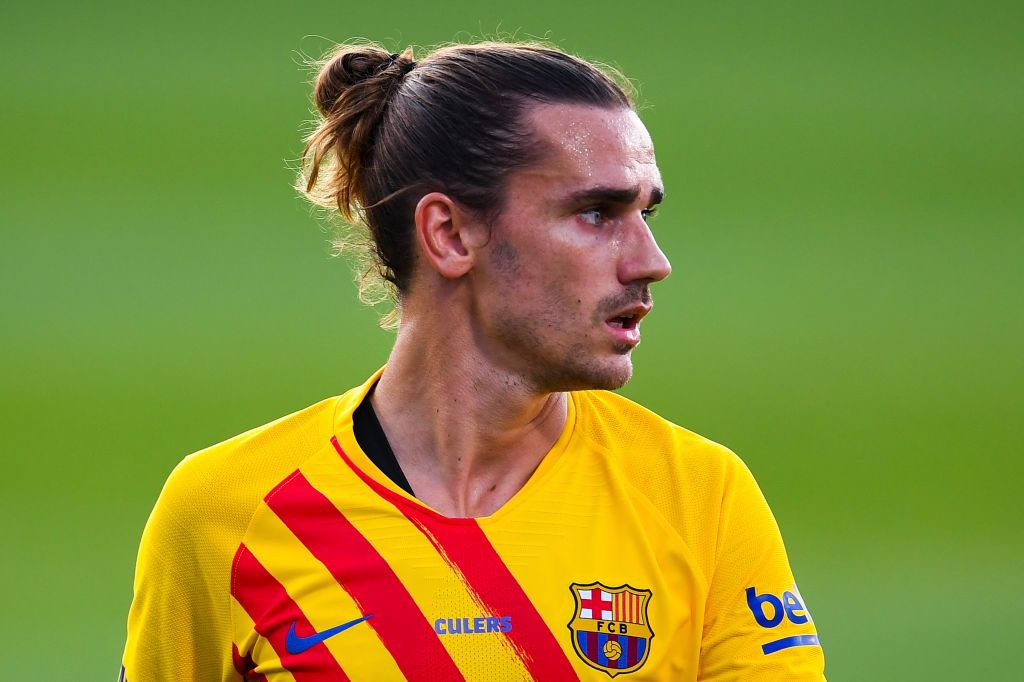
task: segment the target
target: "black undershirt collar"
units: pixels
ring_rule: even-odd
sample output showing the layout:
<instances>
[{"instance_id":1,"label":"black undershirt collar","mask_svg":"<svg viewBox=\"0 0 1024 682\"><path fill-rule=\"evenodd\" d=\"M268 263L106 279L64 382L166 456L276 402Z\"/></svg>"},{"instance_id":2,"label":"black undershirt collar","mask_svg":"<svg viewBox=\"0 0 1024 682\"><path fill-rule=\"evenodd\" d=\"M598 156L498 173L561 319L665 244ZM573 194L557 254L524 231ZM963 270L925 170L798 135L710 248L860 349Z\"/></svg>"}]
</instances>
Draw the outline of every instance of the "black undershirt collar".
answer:
<instances>
[{"instance_id":1,"label":"black undershirt collar","mask_svg":"<svg viewBox=\"0 0 1024 682\"><path fill-rule=\"evenodd\" d=\"M400 467L370 401L375 385L366 395L360 404L353 412L353 429L355 438L359 446L372 462L394 483L409 494L414 495L410 485Z\"/></svg>"}]
</instances>

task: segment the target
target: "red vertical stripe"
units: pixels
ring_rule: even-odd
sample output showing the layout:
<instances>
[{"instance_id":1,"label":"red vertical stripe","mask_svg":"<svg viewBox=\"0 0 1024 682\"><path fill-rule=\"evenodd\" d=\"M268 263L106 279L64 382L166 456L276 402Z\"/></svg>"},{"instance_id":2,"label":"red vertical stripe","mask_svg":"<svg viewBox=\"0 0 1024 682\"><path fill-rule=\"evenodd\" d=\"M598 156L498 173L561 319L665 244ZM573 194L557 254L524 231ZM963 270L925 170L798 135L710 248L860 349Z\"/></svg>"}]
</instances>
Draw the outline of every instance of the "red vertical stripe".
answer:
<instances>
[{"instance_id":1,"label":"red vertical stripe","mask_svg":"<svg viewBox=\"0 0 1024 682\"><path fill-rule=\"evenodd\" d=\"M587 657L595 663L599 660L598 651L598 633L590 632L585 632L586 650Z\"/></svg>"},{"instance_id":2,"label":"red vertical stripe","mask_svg":"<svg viewBox=\"0 0 1024 682\"><path fill-rule=\"evenodd\" d=\"M338 583L354 600L363 614L373 613L374 617L367 622L375 631L405 676L411 680L464 680L462 675L414 600L392 569L365 537L360 533L329 499L311 485L300 472L296 472L266 496L266 503L315 557L324 564Z\"/></svg>"},{"instance_id":3,"label":"red vertical stripe","mask_svg":"<svg viewBox=\"0 0 1024 682\"><path fill-rule=\"evenodd\" d=\"M627 667L629 667L636 664L639 656L638 651L638 645L639 639L636 637L630 636L626 637L627 643L626 651L627 661Z\"/></svg>"},{"instance_id":4,"label":"red vertical stripe","mask_svg":"<svg viewBox=\"0 0 1024 682\"><path fill-rule=\"evenodd\" d=\"M549 628L474 519L449 519L384 487L356 467L344 452L335 437L331 441L341 457L366 484L391 503L413 522L434 545L442 557L460 573L477 600L490 616L512 616L513 626L507 636L532 677L539 682L550 680L561 682L578 679L571 664Z\"/></svg>"},{"instance_id":5,"label":"red vertical stripe","mask_svg":"<svg viewBox=\"0 0 1024 682\"><path fill-rule=\"evenodd\" d=\"M309 636L316 632L304 614L286 591L252 554L243 543L236 552L232 574L232 594L254 622L256 631L268 641L280 659L282 666L292 673L297 682L317 682L349 679L322 642L299 655L288 655L286 647L286 634L292 623L296 623L296 633L301 636Z\"/></svg>"}]
</instances>

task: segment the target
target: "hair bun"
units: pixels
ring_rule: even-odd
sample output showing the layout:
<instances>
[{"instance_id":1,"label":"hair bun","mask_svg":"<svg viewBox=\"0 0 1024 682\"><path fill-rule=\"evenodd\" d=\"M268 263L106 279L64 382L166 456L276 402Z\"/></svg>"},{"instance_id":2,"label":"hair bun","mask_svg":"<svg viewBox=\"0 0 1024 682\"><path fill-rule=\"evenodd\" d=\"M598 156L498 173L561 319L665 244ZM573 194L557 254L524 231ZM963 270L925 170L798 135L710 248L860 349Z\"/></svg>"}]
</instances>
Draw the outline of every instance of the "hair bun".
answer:
<instances>
[{"instance_id":1,"label":"hair bun","mask_svg":"<svg viewBox=\"0 0 1024 682\"><path fill-rule=\"evenodd\" d=\"M399 54L394 54L373 46L343 46L324 62L317 76L313 89L314 101L320 113L326 116L330 113L339 99L351 86L378 76L393 64L414 63ZM395 74L401 77L408 69L403 67Z\"/></svg>"}]
</instances>

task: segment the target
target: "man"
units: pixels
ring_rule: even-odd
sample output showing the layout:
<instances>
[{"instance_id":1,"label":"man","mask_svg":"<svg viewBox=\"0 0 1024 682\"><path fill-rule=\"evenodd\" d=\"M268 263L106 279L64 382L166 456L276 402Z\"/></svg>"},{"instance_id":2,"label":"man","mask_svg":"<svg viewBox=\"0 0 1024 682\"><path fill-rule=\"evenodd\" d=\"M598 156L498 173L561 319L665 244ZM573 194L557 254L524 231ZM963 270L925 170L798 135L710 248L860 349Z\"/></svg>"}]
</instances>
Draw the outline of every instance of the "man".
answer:
<instances>
[{"instance_id":1,"label":"man","mask_svg":"<svg viewBox=\"0 0 1024 682\"><path fill-rule=\"evenodd\" d=\"M187 458L171 476L146 528L140 552L123 674L129 679L410 680L594 680L621 675L653 680L822 680L823 660L814 625L795 586L776 524L748 470L731 452L610 392L630 379L640 321L653 307L649 287L671 271L646 221L664 195L651 140L622 85L589 63L546 47L489 43L441 48L420 61L371 46L341 48L323 63L313 94L323 121L308 141L303 191L369 228L377 269L393 290L402 319L388 364L357 388Z\"/></svg>"}]
</instances>

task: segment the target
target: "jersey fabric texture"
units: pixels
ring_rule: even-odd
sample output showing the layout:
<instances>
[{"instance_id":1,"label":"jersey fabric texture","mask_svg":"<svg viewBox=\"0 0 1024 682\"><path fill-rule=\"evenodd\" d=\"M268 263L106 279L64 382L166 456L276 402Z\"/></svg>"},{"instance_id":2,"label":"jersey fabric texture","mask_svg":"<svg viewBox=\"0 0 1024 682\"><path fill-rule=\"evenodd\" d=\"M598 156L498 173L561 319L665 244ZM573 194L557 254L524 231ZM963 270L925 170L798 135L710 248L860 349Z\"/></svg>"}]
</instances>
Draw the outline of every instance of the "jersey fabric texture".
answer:
<instances>
[{"instance_id":1,"label":"jersey fabric texture","mask_svg":"<svg viewBox=\"0 0 1024 682\"><path fill-rule=\"evenodd\" d=\"M525 486L492 516L474 519L446 518L418 501L385 476L360 448L353 432L352 415L381 374L380 370L362 386L188 457L170 475L144 531L138 559L122 674L129 682L168 680L601 680L623 675L625 680L823 680L824 662L815 627L794 582L776 522L748 469L731 451L665 420L619 395L602 391L572 392L564 431Z\"/></svg>"}]
</instances>

